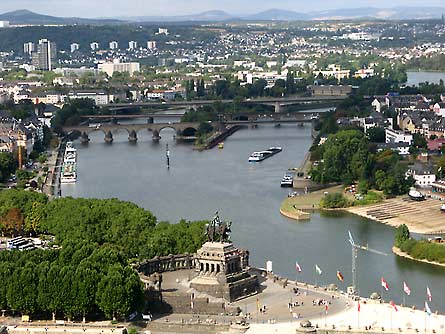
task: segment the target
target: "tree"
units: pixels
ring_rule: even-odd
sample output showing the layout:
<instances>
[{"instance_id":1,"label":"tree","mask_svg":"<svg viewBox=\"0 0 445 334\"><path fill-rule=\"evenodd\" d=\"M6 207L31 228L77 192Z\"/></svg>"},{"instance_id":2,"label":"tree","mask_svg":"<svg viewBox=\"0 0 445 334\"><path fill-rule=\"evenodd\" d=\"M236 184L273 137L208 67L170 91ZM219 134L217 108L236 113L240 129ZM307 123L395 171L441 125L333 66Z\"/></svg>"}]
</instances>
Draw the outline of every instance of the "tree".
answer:
<instances>
[{"instance_id":1,"label":"tree","mask_svg":"<svg viewBox=\"0 0 445 334\"><path fill-rule=\"evenodd\" d=\"M10 208L4 216L0 218L0 226L3 234L11 236L15 236L20 234L23 230L24 225L24 221L23 216L19 208Z\"/></svg>"},{"instance_id":2,"label":"tree","mask_svg":"<svg viewBox=\"0 0 445 334\"><path fill-rule=\"evenodd\" d=\"M370 141L371 142L380 143L384 143L385 141L385 129L381 127L373 127L367 130L367 135Z\"/></svg>"},{"instance_id":3,"label":"tree","mask_svg":"<svg viewBox=\"0 0 445 334\"><path fill-rule=\"evenodd\" d=\"M395 244L398 248L399 247L406 241L410 239L410 232L408 228L405 224L401 224L396 230L395 237Z\"/></svg>"},{"instance_id":4,"label":"tree","mask_svg":"<svg viewBox=\"0 0 445 334\"><path fill-rule=\"evenodd\" d=\"M36 235L40 230L45 213L45 208L43 203L39 202L33 202L31 210L25 219L25 223L24 230L28 233Z\"/></svg>"}]
</instances>

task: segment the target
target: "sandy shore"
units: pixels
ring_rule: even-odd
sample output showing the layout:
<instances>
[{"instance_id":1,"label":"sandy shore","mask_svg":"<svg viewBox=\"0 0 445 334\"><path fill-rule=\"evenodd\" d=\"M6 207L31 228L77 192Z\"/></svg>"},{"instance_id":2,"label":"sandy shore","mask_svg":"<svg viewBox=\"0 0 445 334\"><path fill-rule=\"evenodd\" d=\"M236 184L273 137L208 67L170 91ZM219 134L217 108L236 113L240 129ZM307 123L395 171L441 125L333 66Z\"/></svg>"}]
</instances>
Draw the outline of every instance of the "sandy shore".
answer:
<instances>
[{"instance_id":1,"label":"sandy shore","mask_svg":"<svg viewBox=\"0 0 445 334\"><path fill-rule=\"evenodd\" d=\"M433 199L428 199L424 201L412 201L406 196L399 196L399 197L388 199L376 204L346 208L345 211L382 223L395 227L397 227L403 224L407 225L411 232L422 234L439 234L444 232L445 228L443 223L445 216L440 210L441 201Z\"/></svg>"}]
</instances>

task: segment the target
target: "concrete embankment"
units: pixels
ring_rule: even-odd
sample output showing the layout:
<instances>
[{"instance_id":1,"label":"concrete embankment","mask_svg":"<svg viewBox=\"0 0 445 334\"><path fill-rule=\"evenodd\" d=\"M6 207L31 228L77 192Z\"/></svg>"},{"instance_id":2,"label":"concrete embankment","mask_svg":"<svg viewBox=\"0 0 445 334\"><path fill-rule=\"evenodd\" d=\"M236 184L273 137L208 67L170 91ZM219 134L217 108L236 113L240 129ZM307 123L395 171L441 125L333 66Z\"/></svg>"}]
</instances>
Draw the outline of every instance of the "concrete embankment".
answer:
<instances>
[{"instance_id":1,"label":"concrete embankment","mask_svg":"<svg viewBox=\"0 0 445 334\"><path fill-rule=\"evenodd\" d=\"M46 178L42 187L42 192L49 196L51 198L60 196L60 178L61 168L65 146L65 143L60 143L58 147L53 152L50 158L47 163L48 168L48 172Z\"/></svg>"},{"instance_id":2,"label":"concrete embankment","mask_svg":"<svg viewBox=\"0 0 445 334\"><path fill-rule=\"evenodd\" d=\"M69 333L76 334L123 334L127 332L125 327L121 326L119 328L116 326L102 326L98 327L96 326L66 325L60 326L44 325L24 324L22 325L6 326L6 332L9 334L65 334Z\"/></svg>"},{"instance_id":3,"label":"concrete embankment","mask_svg":"<svg viewBox=\"0 0 445 334\"><path fill-rule=\"evenodd\" d=\"M245 128L245 126L241 125L234 125L236 126L231 126L226 129L225 130L216 132L215 134L208 138L202 146L197 147L195 148L199 150L210 149L214 147L237 131L243 128Z\"/></svg>"},{"instance_id":4,"label":"concrete embankment","mask_svg":"<svg viewBox=\"0 0 445 334\"><path fill-rule=\"evenodd\" d=\"M400 248L394 246L392 249L392 252L398 256L406 258L411 260L425 263L434 265L439 266L445 267L445 263L442 263L433 261L429 261L425 259L417 259L413 257L407 253L403 252Z\"/></svg>"}]
</instances>

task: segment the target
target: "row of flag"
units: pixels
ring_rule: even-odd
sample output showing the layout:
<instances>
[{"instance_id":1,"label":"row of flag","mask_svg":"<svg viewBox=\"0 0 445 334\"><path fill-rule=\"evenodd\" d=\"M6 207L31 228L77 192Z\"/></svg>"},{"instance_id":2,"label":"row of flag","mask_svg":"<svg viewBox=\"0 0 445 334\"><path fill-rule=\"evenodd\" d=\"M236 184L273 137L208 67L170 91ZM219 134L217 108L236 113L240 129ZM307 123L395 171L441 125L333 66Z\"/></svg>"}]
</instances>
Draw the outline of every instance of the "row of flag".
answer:
<instances>
[{"instance_id":1,"label":"row of flag","mask_svg":"<svg viewBox=\"0 0 445 334\"><path fill-rule=\"evenodd\" d=\"M403 285L403 289L405 293L409 296L411 294L411 290L406 282L404 280ZM381 286L387 291L389 290L389 286L384 277L381 277ZM426 293L428 298L429 303L430 302L432 301L432 296L430 288L427 285L426 289ZM344 277L340 271L337 271L336 275L339 281L344 281ZM315 265L315 270L318 275L322 275L323 272L321 268L316 264ZM298 262L295 263L296 270L298 273L302 273L302 269ZM425 309L429 309L429 307L427 308L427 301L425 307Z\"/></svg>"},{"instance_id":2,"label":"row of flag","mask_svg":"<svg viewBox=\"0 0 445 334\"><path fill-rule=\"evenodd\" d=\"M405 294L409 296L411 294L411 290L405 281L403 283L403 289L405 293ZM387 291L389 290L389 286L385 279L382 276L381 278L381 284L383 288ZM429 303L430 302L432 301L432 294L430 289L427 285L426 289L426 293L428 298Z\"/></svg>"},{"instance_id":3,"label":"row of flag","mask_svg":"<svg viewBox=\"0 0 445 334\"><path fill-rule=\"evenodd\" d=\"M429 306L427 301L425 301L425 312L429 315L433 314ZM393 302L395 301L390 301L390 305L397 313L398 311L397 305ZM361 305L360 302L358 302L357 306L357 310L359 313L361 309Z\"/></svg>"}]
</instances>

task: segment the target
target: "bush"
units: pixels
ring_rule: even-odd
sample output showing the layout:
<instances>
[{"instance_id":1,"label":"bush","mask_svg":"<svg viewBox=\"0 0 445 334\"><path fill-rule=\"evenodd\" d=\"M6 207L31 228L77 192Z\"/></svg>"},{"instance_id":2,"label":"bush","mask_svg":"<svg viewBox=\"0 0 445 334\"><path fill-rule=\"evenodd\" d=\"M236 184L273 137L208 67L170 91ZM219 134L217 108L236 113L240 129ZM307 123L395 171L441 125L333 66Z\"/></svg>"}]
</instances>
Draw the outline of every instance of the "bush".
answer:
<instances>
[{"instance_id":1,"label":"bush","mask_svg":"<svg viewBox=\"0 0 445 334\"><path fill-rule=\"evenodd\" d=\"M333 193L331 194L326 194L322 200L321 201L320 206L323 208L329 208L327 209L336 208L343 208L349 206L349 201L340 193Z\"/></svg>"}]
</instances>

